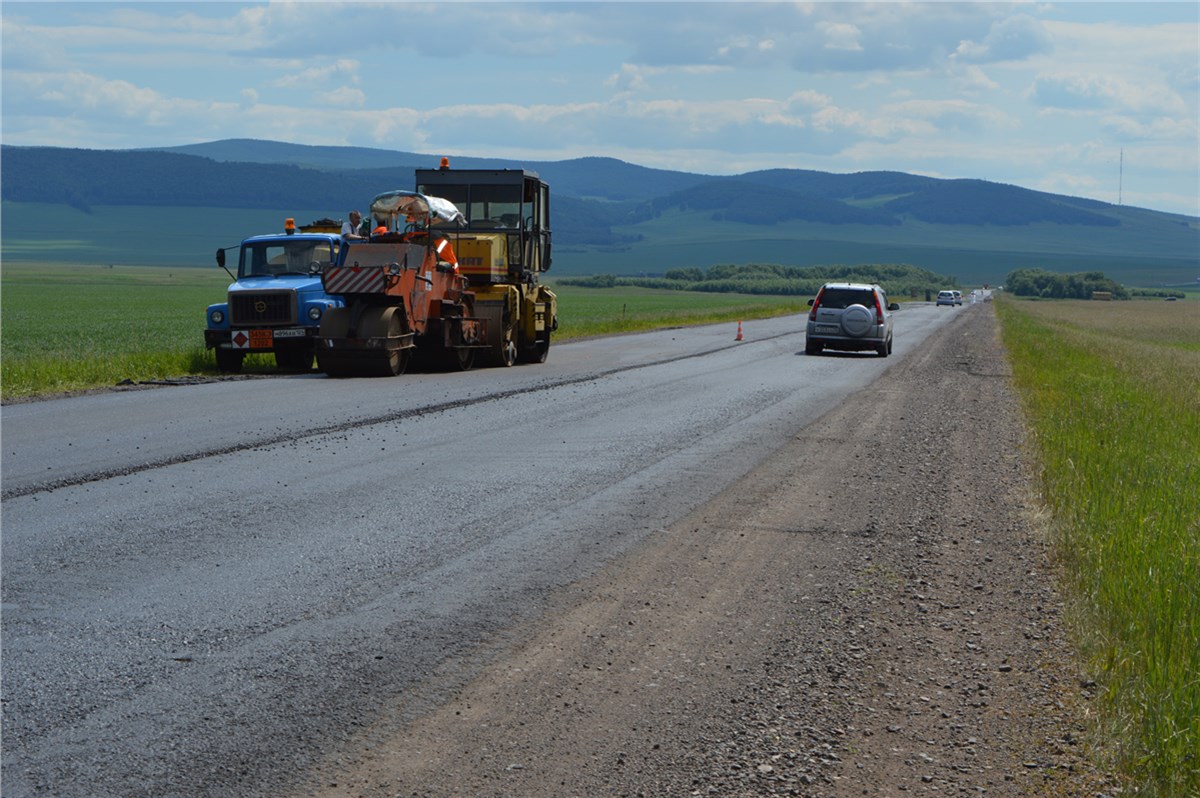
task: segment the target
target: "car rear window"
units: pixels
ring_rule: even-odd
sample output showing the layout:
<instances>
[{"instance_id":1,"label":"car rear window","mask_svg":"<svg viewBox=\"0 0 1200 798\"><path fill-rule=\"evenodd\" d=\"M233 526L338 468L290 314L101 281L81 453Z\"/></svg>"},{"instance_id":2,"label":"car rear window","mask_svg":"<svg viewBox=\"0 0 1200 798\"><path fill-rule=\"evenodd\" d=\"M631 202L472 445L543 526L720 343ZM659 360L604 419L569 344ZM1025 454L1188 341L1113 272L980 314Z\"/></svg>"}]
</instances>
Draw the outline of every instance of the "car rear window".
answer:
<instances>
[{"instance_id":1,"label":"car rear window","mask_svg":"<svg viewBox=\"0 0 1200 798\"><path fill-rule=\"evenodd\" d=\"M831 309L844 309L852 305L857 304L873 307L874 303L871 291L859 289L835 288L826 288L821 297L820 306Z\"/></svg>"}]
</instances>

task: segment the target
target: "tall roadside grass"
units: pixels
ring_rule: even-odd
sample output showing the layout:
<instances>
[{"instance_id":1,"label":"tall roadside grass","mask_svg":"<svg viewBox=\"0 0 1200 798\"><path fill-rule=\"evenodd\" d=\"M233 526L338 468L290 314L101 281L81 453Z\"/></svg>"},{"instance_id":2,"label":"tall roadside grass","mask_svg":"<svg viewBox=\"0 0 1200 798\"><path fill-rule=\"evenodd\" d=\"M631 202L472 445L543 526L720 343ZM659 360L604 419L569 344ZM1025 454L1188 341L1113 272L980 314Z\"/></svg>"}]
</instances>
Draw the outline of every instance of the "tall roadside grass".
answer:
<instances>
[{"instance_id":1,"label":"tall roadside grass","mask_svg":"<svg viewBox=\"0 0 1200 798\"><path fill-rule=\"evenodd\" d=\"M1102 690L1100 740L1115 765L1138 785L1141 794L1165 798L1200 795L1200 305L1194 302L1027 302L1007 298L997 304L1004 340L1012 360L1015 381L1031 424L1041 471L1041 489L1053 520L1057 548L1069 576L1081 651Z\"/></svg>"},{"instance_id":2,"label":"tall roadside grass","mask_svg":"<svg viewBox=\"0 0 1200 798\"><path fill-rule=\"evenodd\" d=\"M214 355L204 347L205 307L224 299L230 277L218 269L133 266L64 265L5 262L0 278L0 392L5 400L115 385L126 380L141 382L217 373ZM725 294L697 295L637 288L592 289L551 285L559 297L559 328L554 341L599 335L804 312L803 298ZM245 371L271 374L275 369L271 355L255 355L246 360Z\"/></svg>"}]
</instances>

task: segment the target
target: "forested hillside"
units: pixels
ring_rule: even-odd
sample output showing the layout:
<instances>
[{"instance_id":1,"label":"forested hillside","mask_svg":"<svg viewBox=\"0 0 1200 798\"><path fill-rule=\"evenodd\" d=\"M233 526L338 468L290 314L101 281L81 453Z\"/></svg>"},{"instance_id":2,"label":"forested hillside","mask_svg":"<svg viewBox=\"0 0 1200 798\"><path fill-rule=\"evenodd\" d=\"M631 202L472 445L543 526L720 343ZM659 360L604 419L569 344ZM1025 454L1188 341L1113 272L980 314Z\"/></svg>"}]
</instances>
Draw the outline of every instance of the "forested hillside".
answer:
<instances>
[{"instance_id":1,"label":"forested hillside","mask_svg":"<svg viewBox=\"0 0 1200 798\"><path fill-rule=\"evenodd\" d=\"M650 169L608 158L522 163L497 159L451 157L451 168L525 168L539 173L551 186L556 270L576 273L661 274L669 269L758 262L795 266L865 263L905 263L970 280L976 276L996 282L1015 268L1044 268L1054 271L1103 271L1147 284L1194 279L1200 272L1200 220L972 179L946 180L895 172L838 174L777 168L727 177ZM231 140L160 150L119 151L3 146L0 150L0 194L4 202L5 224L4 256L78 259L103 251L105 260L129 262L150 257L141 251L122 254L109 220L113 208L133 207L141 218L160 216L169 224L172 209L187 209L191 225L224 242L261 231L246 223L242 229L229 229L227 211L247 210L243 218L271 218L309 213L343 215L353 208L364 209L377 193L413 187L415 167L434 167L440 156L363 148L317 147L263 141ZM56 207L73 211L71 249L47 248L33 231ZM194 262L203 251L156 252L159 262Z\"/></svg>"},{"instance_id":2,"label":"forested hillside","mask_svg":"<svg viewBox=\"0 0 1200 798\"><path fill-rule=\"evenodd\" d=\"M321 204L331 203L335 206L359 204L364 194L378 193L376 180L371 176L353 172L337 174L282 164L230 163L174 153L7 147L3 147L2 199L20 202L59 203L85 211L95 205L122 205L255 208L285 208L321 196Z\"/></svg>"},{"instance_id":3,"label":"forested hillside","mask_svg":"<svg viewBox=\"0 0 1200 798\"><path fill-rule=\"evenodd\" d=\"M1013 226L1043 222L1066 225L1117 226L1120 220L1097 213L1105 204L978 180L942 180L885 172L837 175L801 170L776 170L729 177L709 177L651 170L609 159L587 158L557 163L528 165L553 184L558 196L571 196L583 202L650 202L646 213L660 213L669 208L710 212L713 219L759 225L795 220L835 224L900 225L907 218L942 224ZM400 152L374 166L333 168L299 164L232 161L161 151L115 151L5 146L3 152L2 198L9 201L59 203L84 210L93 205L157 205L207 207L275 208L328 205L353 207L381 191L411 186L414 166L430 159ZM348 164L370 158L375 151L354 149L341 160ZM503 168L482 159L463 159L462 167ZM647 199L647 185L664 189L663 193ZM631 212L627 203L616 216ZM614 217L597 209L596 217Z\"/></svg>"}]
</instances>

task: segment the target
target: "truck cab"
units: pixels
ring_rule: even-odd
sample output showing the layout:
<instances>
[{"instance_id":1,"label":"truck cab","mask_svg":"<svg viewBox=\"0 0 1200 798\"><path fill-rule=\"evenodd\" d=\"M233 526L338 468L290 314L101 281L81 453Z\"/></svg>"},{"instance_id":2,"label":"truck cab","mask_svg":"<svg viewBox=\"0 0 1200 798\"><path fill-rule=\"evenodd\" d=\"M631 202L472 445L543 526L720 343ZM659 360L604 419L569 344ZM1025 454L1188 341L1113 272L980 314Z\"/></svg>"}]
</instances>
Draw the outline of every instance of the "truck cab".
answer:
<instances>
[{"instance_id":1,"label":"truck cab","mask_svg":"<svg viewBox=\"0 0 1200 798\"><path fill-rule=\"evenodd\" d=\"M218 369L224 373L241 371L244 356L253 353L273 353L278 368L291 371L310 371L314 359L313 341L319 330L321 320L328 310L344 306L343 299L326 294L322 282L322 271L339 257L341 248L340 223L316 223L297 232L289 219L284 233L254 236L240 243L236 275L227 290L227 301L207 306L205 340L207 348L214 350ZM227 270L225 250L219 249L216 256L218 266Z\"/></svg>"}]
</instances>

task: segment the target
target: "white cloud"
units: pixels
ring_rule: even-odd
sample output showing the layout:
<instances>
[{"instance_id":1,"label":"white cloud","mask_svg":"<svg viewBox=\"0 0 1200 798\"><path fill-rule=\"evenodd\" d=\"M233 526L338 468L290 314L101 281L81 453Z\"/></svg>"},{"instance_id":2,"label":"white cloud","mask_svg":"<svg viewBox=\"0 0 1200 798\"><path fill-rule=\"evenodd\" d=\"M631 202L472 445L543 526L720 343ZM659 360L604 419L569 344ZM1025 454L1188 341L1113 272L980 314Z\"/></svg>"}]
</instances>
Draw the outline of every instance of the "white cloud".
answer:
<instances>
[{"instance_id":1,"label":"white cloud","mask_svg":"<svg viewBox=\"0 0 1200 798\"><path fill-rule=\"evenodd\" d=\"M340 59L324 65L306 68L299 72L284 75L271 81L271 85L286 88L294 88L309 89L333 81L348 80L353 83L359 83L358 73L360 65L358 61L349 59Z\"/></svg>"},{"instance_id":2,"label":"white cloud","mask_svg":"<svg viewBox=\"0 0 1200 798\"><path fill-rule=\"evenodd\" d=\"M1187 103L1176 93L1160 83L1135 83L1113 75L1072 72L1038 74L1029 92L1031 100L1039 106L1069 110L1085 109L1119 109L1134 113L1185 115L1189 112Z\"/></svg>"},{"instance_id":3,"label":"white cloud","mask_svg":"<svg viewBox=\"0 0 1200 798\"><path fill-rule=\"evenodd\" d=\"M317 97L321 103L340 108L361 107L365 104L366 94L360 89L342 86L331 91L318 93Z\"/></svg>"},{"instance_id":4,"label":"white cloud","mask_svg":"<svg viewBox=\"0 0 1200 798\"><path fill-rule=\"evenodd\" d=\"M824 48L831 50L839 50L861 52L863 48L860 41L861 33L858 27L852 24L835 22L820 22L817 27L822 37Z\"/></svg>"},{"instance_id":5,"label":"white cloud","mask_svg":"<svg viewBox=\"0 0 1200 798\"><path fill-rule=\"evenodd\" d=\"M979 67L974 64L964 69L956 71L951 74L951 79L958 92L971 95L987 92L992 92L1002 88L1002 84L991 78Z\"/></svg>"},{"instance_id":6,"label":"white cloud","mask_svg":"<svg viewBox=\"0 0 1200 798\"><path fill-rule=\"evenodd\" d=\"M1053 48L1052 39L1041 22L1027 15L1017 15L996 20L980 42L961 41L952 56L968 63L986 63L1000 61L1022 60L1036 54L1046 53Z\"/></svg>"},{"instance_id":7,"label":"white cloud","mask_svg":"<svg viewBox=\"0 0 1200 798\"><path fill-rule=\"evenodd\" d=\"M1186 142L1196 142L1200 136L1195 120L1166 117L1160 117L1144 122L1129 117L1113 115L1104 117L1099 121L1103 128L1111 133L1119 141L1160 140Z\"/></svg>"},{"instance_id":8,"label":"white cloud","mask_svg":"<svg viewBox=\"0 0 1200 798\"><path fill-rule=\"evenodd\" d=\"M759 56L772 54L776 50L777 42L771 38L761 38L754 36L736 36L731 40L715 47L715 54L722 63L735 63L741 61L755 61Z\"/></svg>"},{"instance_id":9,"label":"white cloud","mask_svg":"<svg viewBox=\"0 0 1200 798\"><path fill-rule=\"evenodd\" d=\"M62 73L38 73L24 72L14 76L7 82L6 91L16 93L18 97L47 111L56 110L66 116L77 116L82 110L100 119L124 119L152 125L168 124L175 115L190 115L209 112L220 104L167 98L155 91L123 80L110 80L80 71Z\"/></svg>"},{"instance_id":10,"label":"white cloud","mask_svg":"<svg viewBox=\"0 0 1200 798\"><path fill-rule=\"evenodd\" d=\"M604 86L614 88L621 92L638 92L652 88L655 79L663 76L674 77L700 77L731 71L730 67L709 65L661 66L648 66L623 63L619 71L611 75L602 82Z\"/></svg>"},{"instance_id":11,"label":"white cloud","mask_svg":"<svg viewBox=\"0 0 1200 798\"><path fill-rule=\"evenodd\" d=\"M1012 130L1019 126L1017 121L1002 111L992 106L955 99L949 100L911 100L887 105L880 110L884 116L936 122L939 130L943 135L953 131L976 133L982 131Z\"/></svg>"},{"instance_id":12,"label":"white cloud","mask_svg":"<svg viewBox=\"0 0 1200 798\"><path fill-rule=\"evenodd\" d=\"M646 86L645 71L637 66L629 64L622 64L619 72L612 75L605 81L604 85L614 88L621 92L638 91Z\"/></svg>"},{"instance_id":13,"label":"white cloud","mask_svg":"<svg viewBox=\"0 0 1200 798\"><path fill-rule=\"evenodd\" d=\"M826 132L836 132L842 135L842 145L851 145L856 138L887 139L914 136L928 136L934 133L936 129L928 120L913 116L896 115L888 112L867 115L863 112L830 106L818 110L812 116L812 125L815 129Z\"/></svg>"},{"instance_id":14,"label":"white cloud","mask_svg":"<svg viewBox=\"0 0 1200 798\"><path fill-rule=\"evenodd\" d=\"M789 96L786 101L788 106L815 108L822 108L832 105L833 100L829 95L813 90L802 90L794 93Z\"/></svg>"}]
</instances>

